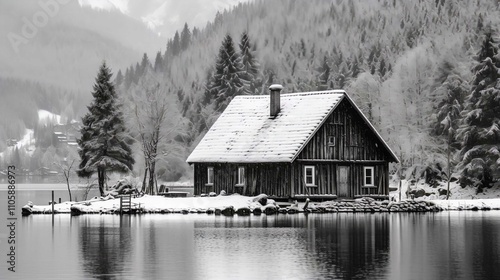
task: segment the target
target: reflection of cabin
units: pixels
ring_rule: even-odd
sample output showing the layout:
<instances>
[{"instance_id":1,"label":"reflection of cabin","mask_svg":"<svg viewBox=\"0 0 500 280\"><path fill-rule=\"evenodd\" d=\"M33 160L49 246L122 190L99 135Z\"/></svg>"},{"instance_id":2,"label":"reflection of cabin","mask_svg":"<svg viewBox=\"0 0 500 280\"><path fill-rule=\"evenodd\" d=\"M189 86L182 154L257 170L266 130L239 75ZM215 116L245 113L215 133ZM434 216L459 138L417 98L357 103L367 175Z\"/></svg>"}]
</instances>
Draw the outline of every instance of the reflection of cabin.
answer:
<instances>
[{"instance_id":1,"label":"reflection of cabin","mask_svg":"<svg viewBox=\"0 0 500 280\"><path fill-rule=\"evenodd\" d=\"M363 196L387 197L389 192L389 162L399 162L397 157L347 94L341 90L284 94L280 95L281 85L272 85L270 95L256 96L238 96L233 99L188 158L187 162L194 165L194 195L224 190L229 193L238 193L248 195L264 193L274 197L287 198L299 198L308 196L320 198L351 198Z\"/></svg>"}]
</instances>

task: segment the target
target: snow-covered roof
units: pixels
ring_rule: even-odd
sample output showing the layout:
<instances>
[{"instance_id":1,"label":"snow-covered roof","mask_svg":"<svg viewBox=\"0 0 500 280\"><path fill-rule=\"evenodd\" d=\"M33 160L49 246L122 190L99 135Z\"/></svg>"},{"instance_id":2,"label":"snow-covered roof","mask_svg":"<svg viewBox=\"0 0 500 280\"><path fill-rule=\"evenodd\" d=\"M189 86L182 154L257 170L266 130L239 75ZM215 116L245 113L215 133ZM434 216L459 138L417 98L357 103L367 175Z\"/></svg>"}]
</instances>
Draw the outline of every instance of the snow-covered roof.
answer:
<instances>
[{"instance_id":1,"label":"snow-covered roof","mask_svg":"<svg viewBox=\"0 0 500 280\"><path fill-rule=\"evenodd\" d=\"M281 94L280 99L281 106L279 114L274 118L270 118L270 95L246 96L236 96L210 129L188 158L187 163L202 162L222 162L245 163L270 162L293 162L303 148L329 115L345 96L352 102L343 89L325 91L285 94ZM385 144L382 138L379 139Z\"/></svg>"}]
</instances>

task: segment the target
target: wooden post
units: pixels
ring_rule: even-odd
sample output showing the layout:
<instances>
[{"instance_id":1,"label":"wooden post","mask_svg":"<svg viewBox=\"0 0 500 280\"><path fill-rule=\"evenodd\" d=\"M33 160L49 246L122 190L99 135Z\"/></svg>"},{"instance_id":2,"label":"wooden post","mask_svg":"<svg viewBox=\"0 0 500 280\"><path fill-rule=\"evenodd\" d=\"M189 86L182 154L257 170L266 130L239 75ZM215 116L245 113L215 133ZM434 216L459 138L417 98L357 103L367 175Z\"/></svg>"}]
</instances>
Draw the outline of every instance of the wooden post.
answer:
<instances>
[{"instance_id":1,"label":"wooden post","mask_svg":"<svg viewBox=\"0 0 500 280\"><path fill-rule=\"evenodd\" d=\"M54 215L54 206L55 202L54 195L54 190L51 191L52 197L51 201L52 201L51 205L52 209L52 215Z\"/></svg>"},{"instance_id":2,"label":"wooden post","mask_svg":"<svg viewBox=\"0 0 500 280\"><path fill-rule=\"evenodd\" d=\"M398 172L399 174L399 201L401 201L401 196L402 180L401 178L402 174L402 170L403 166L402 159L402 151L400 154L400 167Z\"/></svg>"},{"instance_id":3,"label":"wooden post","mask_svg":"<svg viewBox=\"0 0 500 280\"><path fill-rule=\"evenodd\" d=\"M120 215L123 215L123 198L124 197L120 196Z\"/></svg>"},{"instance_id":4,"label":"wooden post","mask_svg":"<svg viewBox=\"0 0 500 280\"><path fill-rule=\"evenodd\" d=\"M449 198L450 192L450 188L451 170L451 163L450 156L451 152L450 151L451 133L447 133L449 134L447 146L447 167L448 171L447 185L447 193L446 200L450 199Z\"/></svg>"}]
</instances>

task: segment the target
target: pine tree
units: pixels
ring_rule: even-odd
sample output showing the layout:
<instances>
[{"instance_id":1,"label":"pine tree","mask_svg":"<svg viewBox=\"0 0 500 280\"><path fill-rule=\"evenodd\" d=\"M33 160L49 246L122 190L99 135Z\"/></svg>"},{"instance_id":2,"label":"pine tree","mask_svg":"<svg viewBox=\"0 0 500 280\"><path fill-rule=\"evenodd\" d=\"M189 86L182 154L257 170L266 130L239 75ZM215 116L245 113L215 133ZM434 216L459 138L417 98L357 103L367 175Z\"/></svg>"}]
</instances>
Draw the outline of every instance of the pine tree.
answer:
<instances>
[{"instance_id":1,"label":"pine tree","mask_svg":"<svg viewBox=\"0 0 500 280\"><path fill-rule=\"evenodd\" d=\"M168 39L166 47L166 50L164 56L165 61L167 58L171 58L173 55L173 39Z\"/></svg>"},{"instance_id":2,"label":"pine tree","mask_svg":"<svg viewBox=\"0 0 500 280\"><path fill-rule=\"evenodd\" d=\"M112 76L111 70L107 67L105 62L103 62L96 78L92 94L94 98L93 102L88 107L89 112L82 118L81 138L77 140L80 148L79 153L81 159L77 173L79 177L89 177L96 172L98 176L99 189L101 196L104 196L104 186L107 172L118 172L125 173L131 170L134 163L130 146L126 139L124 123L114 86L110 81Z\"/></svg>"},{"instance_id":3,"label":"pine tree","mask_svg":"<svg viewBox=\"0 0 500 280\"><path fill-rule=\"evenodd\" d=\"M124 77L121 71L122 70L119 70L115 79L115 84L118 86L122 84Z\"/></svg>"},{"instance_id":4,"label":"pine tree","mask_svg":"<svg viewBox=\"0 0 500 280\"><path fill-rule=\"evenodd\" d=\"M257 93L260 88L261 81L258 76L259 68L259 64L256 59L250 43L250 40L247 33L243 31L239 45L242 61L244 74L244 78L249 84L249 92L253 94Z\"/></svg>"},{"instance_id":5,"label":"pine tree","mask_svg":"<svg viewBox=\"0 0 500 280\"><path fill-rule=\"evenodd\" d=\"M471 185L477 187L480 193L484 187L500 186L500 116L498 112L500 112L500 61L498 55L498 44L494 41L492 32L488 31L485 36L482 46L477 57L478 64L474 67L473 71L475 75L472 85L472 91L465 101L465 108L462 114L462 119L461 124L457 132L457 136L461 143L462 148L460 154L462 160L461 165L462 169L460 182L462 186L467 185Z\"/></svg>"},{"instance_id":6,"label":"pine tree","mask_svg":"<svg viewBox=\"0 0 500 280\"><path fill-rule=\"evenodd\" d=\"M132 70L129 68L127 68L125 73L124 82L126 88L128 89L132 83L133 81Z\"/></svg>"},{"instance_id":7,"label":"pine tree","mask_svg":"<svg viewBox=\"0 0 500 280\"><path fill-rule=\"evenodd\" d=\"M148 57L146 53L144 53L141 61L139 73L135 73L137 74L139 78L143 76L146 71L151 68L151 64Z\"/></svg>"},{"instance_id":8,"label":"pine tree","mask_svg":"<svg viewBox=\"0 0 500 280\"><path fill-rule=\"evenodd\" d=\"M350 63L350 72L351 76L353 79L357 78L361 71L359 64L360 64L357 57L355 55L352 60L352 63Z\"/></svg>"},{"instance_id":9,"label":"pine tree","mask_svg":"<svg viewBox=\"0 0 500 280\"><path fill-rule=\"evenodd\" d=\"M316 69L318 74L317 90L324 90L328 89L328 83L330 79L330 75L331 69L328 62L328 57L325 55L322 60L320 66Z\"/></svg>"},{"instance_id":10,"label":"pine tree","mask_svg":"<svg viewBox=\"0 0 500 280\"><path fill-rule=\"evenodd\" d=\"M460 119L460 114L462 111L465 97L469 89L466 81L455 72L456 66L450 60L444 60L438 67L436 71L434 82L436 86L431 95L432 103L434 104L435 118L431 132L435 135L445 135L450 131L456 131L458 127L458 123Z\"/></svg>"},{"instance_id":11,"label":"pine tree","mask_svg":"<svg viewBox=\"0 0 500 280\"><path fill-rule=\"evenodd\" d=\"M201 99L201 104L204 106L206 106L211 103L216 96L217 95L215 91L211 88L212 78L213 80L212 72L213 74L213 68L212 70L211 68L207 70L207 74L206 81L204 85L204 94L202 98Z\"/></svg>"},{"instance_id":12,"label":"pine tree","mask_svg":"<svg viewBox=\"0 0 500 280\"><path fill-rule=\"evenodd\" d=\"M154 66L154 71L156 72L160 72L163 68L163 60L162 55L160 51L158 51L155 59Z\"/></svg>"},{"instance_id":13,"label":"pine tree","mask_svg":"<svg viewBox=\"0 0 500 280\"><path fill-rule=\"evenodd\" d=\"M172 51L172 55L175 56L176 56L180 53L181 49L180 37L178 31L175 32L174 38L172 42L172 48L171 46Z\"/></svg>"},{"instance_id":14,"label":"pine tree","mask_svg":"<svg viewBox=\"0 0 500 280\"><path fill-rule=\"evenodd\" d=\"M134 84L137 84L142 76L143 75L143 71L141 71L141 65L137 62L135 66L136 67L133 67L131 66L133 80L132 80Z\"/></svg>"},{"instance_id":15,"label":"pine tree","mask_svg":"<svg viewBox=\"0 0 500 280\"><path fill-rule=\"evenodd\" d=\"M190 44L191 40L191 31L190 31L188 26L186 22L181 33L180 42L180 46L182 51L186 50Z\"/></svg>"},{"instance_id":16,"label":"pine tree","mask_svg":"<svg viewBox=\"0 0 500 280\"><path fill-rule=\"evenodd\" d=\"M249 92L245 84L246 82L243 78L243 67L240 56L235 50L232 37L228 34L224 39L222 45L219 50L219 54L216 61L215 72L211 79L211 81L208 89L211 93L216 94L215 101L215 111L222 112L234 96L242 94L248 94Z\"/></svg>"}]
</instances>

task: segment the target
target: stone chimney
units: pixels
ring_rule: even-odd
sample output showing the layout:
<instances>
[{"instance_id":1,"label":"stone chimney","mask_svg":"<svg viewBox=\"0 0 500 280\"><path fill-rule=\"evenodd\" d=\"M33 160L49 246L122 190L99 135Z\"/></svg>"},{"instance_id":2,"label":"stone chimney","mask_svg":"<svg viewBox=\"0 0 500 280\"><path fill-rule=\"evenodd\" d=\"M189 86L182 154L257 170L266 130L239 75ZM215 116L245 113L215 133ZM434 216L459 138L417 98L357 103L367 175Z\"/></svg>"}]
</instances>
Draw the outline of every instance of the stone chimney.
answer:
<instances>
[{"instance_id":1,"label":"stone chimney","mask_svg":"<svg viewBox=\"0 0 500 280\"><path fill-rule=\"evenodd\" d=\"M275 118L278 114L280 111L280 93L283 88L283 86L279 84L274 84L269 87L270 93L270 118Z\"/></svg>"}]
</instances>

